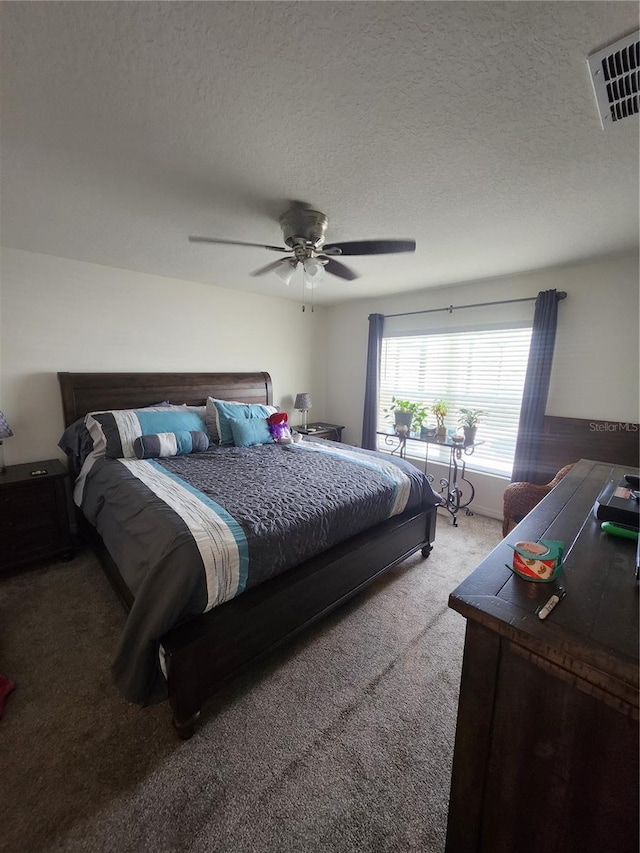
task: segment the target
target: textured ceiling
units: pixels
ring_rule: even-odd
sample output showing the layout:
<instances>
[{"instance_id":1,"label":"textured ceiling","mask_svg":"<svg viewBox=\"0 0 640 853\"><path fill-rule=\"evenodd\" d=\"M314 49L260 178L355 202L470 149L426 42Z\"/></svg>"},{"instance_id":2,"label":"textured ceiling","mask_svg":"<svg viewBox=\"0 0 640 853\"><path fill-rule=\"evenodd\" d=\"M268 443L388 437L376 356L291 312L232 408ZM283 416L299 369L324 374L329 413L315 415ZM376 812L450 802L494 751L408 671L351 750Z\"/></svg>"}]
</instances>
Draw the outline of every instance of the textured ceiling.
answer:
<instances>
[{"instance_id":1,"label":"textured ceiling","mask_svg":"<svg viewBox=\"0 0 640 853\"><path fill-rule=\"evenodd\" d=\"M554 265L633 247L638 243L638 119L630 119L606 134L601 130L585 57L638 27L638 4L621 2L62 2L2 2L1 240L6 246L243 290L301 298L298 276L287 289L274 274L255 279L247 273L275 258L261 249L189 244L186 235L195 234L280 245L278 218L290 198L308 202L329 216L328 242L381 237L417 239L416 254L348 259L362 277L351 283L329 277L315 295L319 303L411 290Z\"/></svg>"}]
</instances>

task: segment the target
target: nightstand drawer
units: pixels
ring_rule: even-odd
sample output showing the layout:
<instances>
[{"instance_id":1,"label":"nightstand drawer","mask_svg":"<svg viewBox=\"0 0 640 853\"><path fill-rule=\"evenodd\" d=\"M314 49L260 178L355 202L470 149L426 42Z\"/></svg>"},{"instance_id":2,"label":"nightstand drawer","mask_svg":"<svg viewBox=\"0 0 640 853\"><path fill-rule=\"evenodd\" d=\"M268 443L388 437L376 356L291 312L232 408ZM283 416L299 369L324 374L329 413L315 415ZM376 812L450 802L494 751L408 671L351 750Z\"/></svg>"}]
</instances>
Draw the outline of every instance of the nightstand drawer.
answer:
<instances>
[{"instance_id":1,"label":"nightstand drawer","mask_svg":"<svg viewBox=\"0 0 640 853\"><path fill-rule=\"evenodd\" d=\"M47 535L35 536L27 541L15 539L5 542L0 541L0 548L2 552L0 559L0 568L5 567L5 561L7 567L30 562L42 556L48 556L64 550L68 547L60 537L59 531L55 530L48 531Z\"/></svg>"},{"instance_id":2,"label":"nightstand drawer","mask_svg":"<svg viewBox=\"0 0 640 853\"><path fill-rule=\"evenodd\" d=\"M25 541L26 537L39 540L52 539L59 535L61 526L55 514L51 512L47 515L40 513L32 515L26 514L9 519L3 518L0 522L0 545L4 546L15 540Z\"/></svg>"},{"instance_id":3,"label":"nightstand drawer","mask_svg":"<svg viewBox=\"0 0 640 853\"><path fill-rule=\"evenodd\" d=\"M39 483L29 482L22 484L17 484L10 489L0 491L0 506L3 515L9 514L10 517L20 517L30 513L50 513L56 502L56 488L54 479Z\"/></svg>"}]
</instances>

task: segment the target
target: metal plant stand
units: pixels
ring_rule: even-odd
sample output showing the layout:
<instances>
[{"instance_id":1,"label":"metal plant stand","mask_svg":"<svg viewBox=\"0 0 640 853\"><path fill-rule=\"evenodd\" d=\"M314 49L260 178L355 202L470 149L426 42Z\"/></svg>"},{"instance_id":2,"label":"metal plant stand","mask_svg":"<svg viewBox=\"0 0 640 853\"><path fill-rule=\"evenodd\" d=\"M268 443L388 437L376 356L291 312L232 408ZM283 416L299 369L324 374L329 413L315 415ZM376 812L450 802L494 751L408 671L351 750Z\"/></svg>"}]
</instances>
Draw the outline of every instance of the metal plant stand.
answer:
<instances>
[{"instance_id":1,"label":"metal plant stand","mask_svg":"<svg viewBox=\"0 0 640 853\"><path fill-rule=\"evenodd\" d=\"M469 508L475 496L475 489L473 485L466 477L466 457L473 455L476 444L463 444L450 442L446 444L450 449L447 478L441 478L439 482L444 500L443 506L452 516L454 526L458 527L457 516L460 510L464 509L467 516L472 516L473 512ZM433 486L434 476L427 473L427 478ZM446 442L436 442L426 441L427 444L433 443L444 444ZM427 464L425 459L425 470Z\"/></svg>"},{"instance_id":2,"label":"metal plant stand","mask_svg":"<svg viewBox=\"0 0 640 853\"><path fill-rule=\"evenodd\" d=\"M471 443L453 442L451 438L423 437L400 430L391 433L383 432L377 433L384 437L384 442L390 449L391 454L406 458L407 441L415 441L426 445L424 471L429 482L433 487L435 480L434 476L428 473L428 454L429 444L450 448L447 477L438 480L442 497L442 506L451 514L454 526L458 526L457 516L462 509L468 517L474 514L469 508L475 496L475 488L466 475L466 458L473 455L475 447L485 442L479 441Z\"/></svg>"}]
</instances>

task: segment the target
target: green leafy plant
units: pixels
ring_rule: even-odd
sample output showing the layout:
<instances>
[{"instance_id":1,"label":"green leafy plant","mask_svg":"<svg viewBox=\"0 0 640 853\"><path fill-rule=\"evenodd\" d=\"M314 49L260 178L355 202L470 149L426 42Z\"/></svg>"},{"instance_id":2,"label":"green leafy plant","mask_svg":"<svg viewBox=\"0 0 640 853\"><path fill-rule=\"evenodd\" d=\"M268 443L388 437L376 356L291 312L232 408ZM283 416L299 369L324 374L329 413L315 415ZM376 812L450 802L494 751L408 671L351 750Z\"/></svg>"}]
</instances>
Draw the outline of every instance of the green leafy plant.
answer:
<instances>
[{"instance_id":1,"label":"green leafy plant","mask_svg":"<svg viewBox=\"0 0 640 853\"><path fill-rule=\"evenodd\" d=\"M477 426L482 417L487 414L486 410L465 408L459 408L459 414L458 423L460 426L473 427Z\"/></svg>"},{"instance_id":2,"label":"green leafy plant","mask_svg":"<svg viewBox=\"0 0 640 853\"><path fill-rule=\"evenodd\" d=\"M411 429L416 432L419 432L427 416L429 409L424 403L414 402L409 400L401 399L392 396L390 406L384 410L386 415L390 420L394 420L397 411L411 414L412 418L411 423Z\"/></svg>"},{"instance_id":3,"label":"green leafy plant","mask_svg":"<svg viewBox=\"0 0 640 853\"><path fill-rule=\"evenodd\" d=\"M431 410L435 416L439 430L444 430L444 419L448 413L448 404L442 399L436 399L431 406Z\"/></svg>"}]
</instances>

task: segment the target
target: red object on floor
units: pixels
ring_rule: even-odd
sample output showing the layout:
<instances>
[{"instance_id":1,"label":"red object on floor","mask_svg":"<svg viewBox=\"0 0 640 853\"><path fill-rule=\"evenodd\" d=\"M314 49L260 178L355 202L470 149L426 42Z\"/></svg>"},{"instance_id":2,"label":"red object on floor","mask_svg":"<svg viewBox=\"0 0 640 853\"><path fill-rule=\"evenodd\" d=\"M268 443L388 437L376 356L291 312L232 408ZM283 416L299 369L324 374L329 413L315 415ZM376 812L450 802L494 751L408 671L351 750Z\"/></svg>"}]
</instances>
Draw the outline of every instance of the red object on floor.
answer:
<instances>
[{"instance_id":1,"label":"red object on floor","mask_svg":"<svg viewBox=\"0 0 640 853\"><path fill-rule=\"evenodd\" d=\"M0 675L0 719L2 719L4 708L4 703L7 696L14 690L16 686L14 682L10 681L7 677Z\"/></svg>"}]
</instances>

